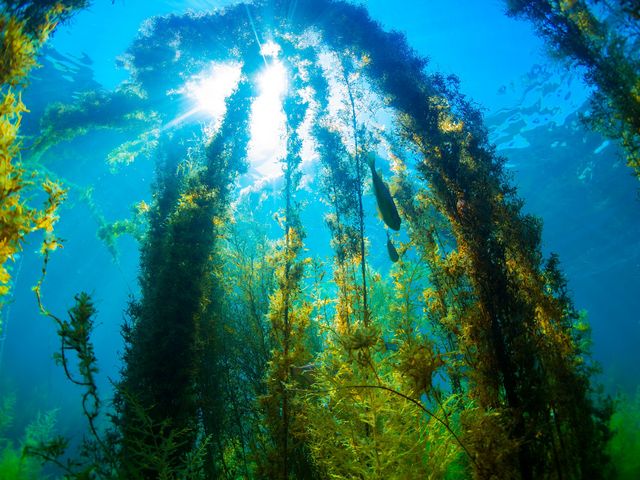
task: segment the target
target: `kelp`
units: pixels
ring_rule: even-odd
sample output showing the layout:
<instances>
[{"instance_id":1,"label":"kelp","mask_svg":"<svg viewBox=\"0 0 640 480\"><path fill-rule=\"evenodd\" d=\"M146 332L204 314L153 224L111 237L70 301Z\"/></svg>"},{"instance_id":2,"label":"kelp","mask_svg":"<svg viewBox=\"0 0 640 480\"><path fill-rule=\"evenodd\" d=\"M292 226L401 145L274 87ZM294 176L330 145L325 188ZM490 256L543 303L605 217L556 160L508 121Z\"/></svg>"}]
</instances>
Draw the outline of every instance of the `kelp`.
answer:
<instances>
[{"instance_id":1,"label":"kelp","mask_svg":"<svg viewBox=\"0 0 640 480\"><path fill-rule=\"evenodd\" d=\"M316 360L313 374L315 382L308 392L309 433L312 439L311 447L314 458L330 478L405 478L409 475L428 478L448 478L473 459L464 460L466 446L460 435L456 406L460 399L436 387L434 381L443 363L429 336L423 333L419 304L421 277L415 274L420 265L401 262L394 272L395 283L391 286L378 275L372 275L371 308L371 327L365 328L360 321L351 327L351 334L339 333L330 327L325 348Z\"/></svg>"},{"instance_id":2,"label":"kelp","mask_svg":"<svg viewBox=\"0 0 640 480\"><path fill-rule=\"evenodd\" d=\"M366 255L363 223L366 213L362 206L365 163L356 159L376 144L366 129L354 101L354 90L363 87L355 82L358 76L345 73L340 80L346 84L343 124L327 119L314 130L323 167L320 180L328 209L326 219L335 253L333 276L337 296L332 306L333 318L323 313L323 327L327 332L324 350L317 358L311 371L315 383L307 392L308 428L314 460L330 478L405 478L409 475L443 478L458 460L460 444L453 430L449 409L435 400L431 410L422 405L421 397L426 393L433 394L432 374L442 365L428 338L418 333L416 312L406 305L414 301L416 293L411 279L405 278L397 283L399 301L389 300L395 297L379 274L371 274L363 259ZM321 99L326 88L316 74L314 84ZM356 63L346 50L340 57L342 65ZM350 139L349 148L343 145L341 135ZM400 269L410 267L401 261ZM407 298L400 294L404 288ZM427 364L434 368L425 370Z\"/></svg>"},{"instance_id":3,"label":"kelp","mask_svg":"<svg viewBox=\"0 0 640 480\"><path fill-rule=\"evenodd\" d=\"M305 99L294 93L283 102L283 107L287 114L287 155L282 161L284 180L282 217L283 235L271 260L273 266L276 287L271 296L268 315L272 348L265 377L266 392L258 401L264 416L263 423L267 433L263 456L258 457L258 477L286 480L290 478L318 478L318 472L309 457L305 428L306 422L304 407L297 392L303 381L306 367L312 360L309 337L312 306L302 295L305 260L302 256L303 250L304 231L300 219L300 207L298 197L301 174L300 170L302 143L299 131L306 114L308 105ZM290 68L292 92L298 92L301 85L302 71ZM301 65L294 55L288 58L291 66Z\"/></svg>"},{"instance_id":4,"label":"kelp","mask_svg":"<svg viewBox=\"0 0 640 480\"><path fill-rule=\"evenodd\" d=\"M41 280L35 289L41 312L55 322L61 343L60 350L53 355L55 362L62 367L65 375L71 383L83 389L81 404L83 414L88 423L90 435L82 438L77 454L69 456L70 438L53 434L55 411L39 418L27 429L19 471L15 472L17 478L26 478L35 466L36 459L43 463L52 463L69 479L102 478L140 478L146 472L156 472L157 478L172 479L198 479L202 477L205 454L210 437L202 438L196 448L183 453L185 444L189 437L189 430L176 430L168 419L156 421L148 410L122 388L117 391L119 401L126 397L129 413L136 421L129 420L127 434L131 435L134 430L138 441L125 444L126 438L123 431L115 428L121 425L111 412L106 415L113 421L100 429L98 423L105 415L101 410L102 403L99 396L95 377L98 370L92 339L93 328L96 311L91 296L83 292L75 296L75 304L68 310L68 320L63 319L46 309L42 301L40 289L46 275L46 260ZM126 447L128 456L123 456L122 450ZM180 457L180 462L176 465L175 457Z\"/></svg>"},{"instance_id":5,"label":"kelp","mask_svg":"<svg viewBox=\"0 0 640 480\"><path fill-rule=\"evenodd\" d=\"M69 104L57 102L48 105L40 121L41 135L31 144L32 156L39 159L52 147L62 142L67 142L91 131L102 129L118 129L129 132L141 132L138 139L126 142L115 149L108 155L107 162L113 170L119 165L132 163L136 157L143 153L149 156L157 145L159 124L158 114L147 105L145 95L132 85L124 84L113 92L101 90L93 90L80 93L78 99Z\"/></svg>"},{"instance_id":6,"label":"kelp","mask_svg":"<svg viewBox=\"0 0 640 480\"><path fill-rule=\"evenodd\" d=\"M64 197L62 186L46 180L37 188L24 178L20 158L21 145L18 135L22 114L28 110L21 100L21 89L27 84L29 72L37 66L36 56L39 49L46 41L58 23L67 19L79 8L86 6L87 2L81 1L36 2L12 0L3 4L0 10L0 186L0 306L10 289L10 263L21 249L26 236L35 231L46 232L42 250L54 250L59 245L52 235L54 225L57 220L57 210ZM44 192L47 198L44 208L38 208L30 205L34 191Z\"/></svg>"},{"instance_id":7,"label":"kelp","mask_svg":"<svg viewBox=\"0 0 640 480\"><path fill-rule=\"evenodd\" d=\"M96 216L99 223L99 227L97 233L98 238L103 241L109 252L116 261L119 255L117 245L117 239L124 235L129 235L139 242L143 241L145 234L147 225L146 220L146 215L150 210L151 207L143 200L131 206L131 214L129 218L107 222L103 215L95 211L93 212ZM86 201L93 202L90 190L83 196ZM90 203L90 206L94 204Z\"/></svg>"},{"instance_id":8,"label":"kelp","mask_svg":"<svg viewBox=\"0 0 640 480\"><path fill-rule=\"evenodd\" d=\"M91 296L84 291L74 297L74 305L67 311L68 319L64 319L47 309L43 301L41 289L46 276L49 259L49 251L44 253L44 261L41 277L34 289L40 312L55 323L60 344L59 349L53 355L54 362L62 367L65 376L70 383L82 389L80 405L88 426L90 435L82 440L79 456L67 456L70 440L62 435L42 434L33 435L35 439L25 446L24 455L45 462L52 463L65 473L65 478L86 478L91 475L108 476L116 467L116 453L112 430L99 431L98 420L101 415L102 402L98 394L96 379L98 368L91 336L93 332L96 311Z\"/></svg>"},{"instance_id":9,"label":"kelp","mask_svg":"<svg viewBox=\"0 0 640 480\"><path fill-rule=\"evenodd\" d=\"M125 358L126 368L120 388L143 407L155 422L167 422L168 431L182 432L182 444L172 461L179 466L182 457L192 449L198 437L199 385L198 378L202 367L200 344L209 302L210 277L208 273L211 263L210 252L215 244L217 227L224 221L229 186L236 172L243 167L224 151L229 138L238 138L232 132L244 135L244 123L232 123L231 119L248 117L247 89L240 87L232 99L236 101L230 109L227 120L216 137L201 150L202 157L194 160L201 162L203 168L192 174L181 174L177 167L181 153L179 148L160 165L156 201L150 212L150 225L142 255L142 299L133 309L133 325L127 333L129 345ZM121 408L121 426L125 442L137 443L135 421L129 412L128 402L124 396ZM204 432L209 435L207 425L209 419L204 417ZM153 471L145 471L144 476L154 476ZM124 464L136 464L125 459Z\"/></svg>"},{"instance_id":10,"label":"kelp","mask_svg":"<svg viewBox=\"0 0 640 480\"><path fill-rule=\"evenodd\" d=\"M43 470L39 460L29 455L30 451L42 444L50 441L53 436L57 419L57 409L44 413L38 412L34 419L27 425L19 444L17 444L5 436L7 428L11 426L14 420L16 396L13 392L7 392L3 397L2 405L0 407L0 468L3 478L14 480L35 480L42 478Z\"/></svg>"},{"instance_id":11,"label":"kelp","mask_svg":"<svg viewBox=\"0 0 640 480\"><path fill-rule=\"evenodd\" d=\"M603 478L610 407L596 398L584 319L573 305L556 256L543 257L540 245L541 221L522 212L522 204L487 136L479 111L459 92L456 78L426 73L426 60L413 53L401 34L385 32L362 8L338 0L297 0L294 16L288 0L236 6L206 15L168 16L154 19L130 48L127 60L132 76L130 85L145 102L124 105L117 117L147 117L185 71L199 71L215 59L241 62L243 79L227 101L227 113L217 131L207 135L186 124L165 131L155 146L157 177L142 246L141 297L131 303L124 331L127 346L116 401L116 471L128 478L175 478L181 474L207 478L523 478ZM272 25L271 38L281 43L293 82L283 104L288 120L279 218L282 231L274 246L241 239L247 229L231 226L252 215L232 208L235 178L246 166L250 105L256 95L251 81L265 60L258 53L251 26ZM387 178L402 221L397 261L378 272L371 267L370 229L365 155L388 145L392 176ZM329 264L304 258L305 232L300 206L302 133L304 120L309 119L321 170L314 186L323 206L334 259ZM332 87L321 59L328 51L338 63L333 83L342 88L344 101L336 116L328 112ZM367 120L366 89L378 99L392 118L388 134ZM157 112L157 122L166 125L175 118L176 105Z\"/></svg>"},{"instance_id":12,"label":"kelp","mask_svg":"<svg viewBox=\"0 0 640 480\"><path fill-rule=\"evenodd\" d=\"M202 355L210 369L202 377L201 408L208 413L210 431L214 432L212 436L209 471L222 478L254 478L266 443L263 425L264 409L257 409L258 401L267 391L265 381L274 340L270 333L267 317L270 306L270 298L276 286L272 259L274 246L267 238L261 224L251 217L252 213L244 203L235 213L237 221L226 226L219 256L220 262L212 273L219 287L211 294L220 301L211 304L212 310L205 336L206 342Z\"/></svg>"},{"instance_id":13,"label":"kelp","mask_svg":"<svg viewBox=\"0 0 640 480\"><path fill-rule=\"evenodd\" d=\"M554 55L565 60L568 65L577 65L583 68L585 81L595 87L591 101L591 108L585 118L588 124L605 135L619 141L626 151L627 164L634 172L636 176L640 176L640 58L637 54L639 38L638 33L638 2L604 2L596 0L546 1L506 0L506 4L509 15L524 18L530 21L547 44Z\"/></svg>"}]
</instances>

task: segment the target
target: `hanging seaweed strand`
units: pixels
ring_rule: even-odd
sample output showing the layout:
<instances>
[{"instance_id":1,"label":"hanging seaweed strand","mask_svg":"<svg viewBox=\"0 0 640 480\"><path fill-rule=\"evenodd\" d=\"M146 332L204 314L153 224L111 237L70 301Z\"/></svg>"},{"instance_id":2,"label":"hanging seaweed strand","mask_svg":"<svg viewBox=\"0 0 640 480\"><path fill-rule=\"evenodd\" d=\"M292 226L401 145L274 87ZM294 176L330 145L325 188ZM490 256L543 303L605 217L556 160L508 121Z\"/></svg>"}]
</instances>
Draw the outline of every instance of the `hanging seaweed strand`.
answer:
<instances>
[{"instance_id":1,"label":"hanging seaweed strand","mask_svg":"<svg viewBox=\"0 0 640 480\"><path fill-rule=\"evenodd\" d=\"M302 289L305 261L301 256L303 246L304 232L300 218L300 207L296 199L301 177L300 165L301 161L302 140L298 131L305 117L308 105L298 92L301 74L298 59L292 55L287 60L291 80L290 91L284 100L283 106L287 116L286 125L287 154L282 162L284 177L284 218L281 222L285 234L272 258L277 286L270 299L269 318L274 347L267 372L265 395L260 399L265 425L271 440L265 445L266 455L259 458L258 467L261 477L285 480L292 478L316 478L316 471L309 457L304 436L303 413L294 388L304 379L298 370L312 360L309 348L308 331L312 306L305 300Z\"/></svg>"},{"instance_id":2,"label":"hanging seaweed strand","mask_svg":"<svg viewBox=\"0 0 640 480\"><path fill-rule=\"evenodd\" d=\"M356 172L356 192L358 203L358 218L360 253L360 262L362 281L362 296L363 306L362 319L365 327L369 327L369 311L367 297L366 253L365 248L365 229L364 225L363 192L363 180L362 147L359 143L359 133L354 93L352 84L349 79L349 72L344 62L342 62L342 70L343 80L347 91L348 97L351 121L351 127L354 145L354 160Z\"/></svg>"}]
</instances>

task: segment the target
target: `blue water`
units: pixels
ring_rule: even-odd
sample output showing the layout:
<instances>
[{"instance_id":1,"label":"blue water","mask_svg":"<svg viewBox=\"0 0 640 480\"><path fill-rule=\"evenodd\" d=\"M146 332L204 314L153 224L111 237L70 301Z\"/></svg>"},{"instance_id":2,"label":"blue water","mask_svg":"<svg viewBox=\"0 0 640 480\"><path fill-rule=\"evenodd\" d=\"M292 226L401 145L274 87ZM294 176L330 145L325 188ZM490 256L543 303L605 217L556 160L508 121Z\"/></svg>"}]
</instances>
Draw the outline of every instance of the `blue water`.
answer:
<instances>
[{"instance_id":1,"label":"blue water","mask_svg":"<svg viewBox=\"0 0 640 480\"><path fill-rule=\"evenodd\" d=\"M548 59L543 45L528 24L504 16L502 1L456 0L390 2L386 0L364 1L372 16L386 28L405 32L410 45L430 60L429 70L458 75L462 91L482 106L492 136L525 202L525 210L544 219L544 251L559 253L577 307L586 310L593 329L593 354L603 367L599 379L609 391L634 392L640 383L636 368L640 363L640 218L639 184L630 173L616 144L585 128L578 119L589 93L578 72L570 72ZM118 377L122 344L119 331L128 297L138 294L138 243L128 235L118 239L116 261L96 234L100 216L110 221L129 217L132 203L151 200L154 161L143 159L113 174L105 160L119 133L98 131L57 146L43 159L48 170L71 186L70 198L62 210L57 232L65 240L63 249L53 254L43 291L45 304L51 311L64 312L77 291L93 292L99 312L94 342L100 366L100 389L111 392L110 380ZM144 20L150 16L225 6L229 2L191 1L100 1L56 31L23 98L31 111L22 121L25 134L37 135L39 116L49 102L73 100L74 94L99 85L110 90L129 77L117 59L125 52ZM53 323L39 314L32 288L39 278L42 259L37 253L39 237L30 237L16 266L12 299L3 312L6 339L0 362L0 390L15 391L19 404L14 425L17 432L38 411L59 409L59 433L72 434L84 430L76 393L50 358L58 344ZM92 211L79 197L85 189L92 187L95 207ZM309 230L323 228L317 217Z\"/></svg>"}]
</instances>

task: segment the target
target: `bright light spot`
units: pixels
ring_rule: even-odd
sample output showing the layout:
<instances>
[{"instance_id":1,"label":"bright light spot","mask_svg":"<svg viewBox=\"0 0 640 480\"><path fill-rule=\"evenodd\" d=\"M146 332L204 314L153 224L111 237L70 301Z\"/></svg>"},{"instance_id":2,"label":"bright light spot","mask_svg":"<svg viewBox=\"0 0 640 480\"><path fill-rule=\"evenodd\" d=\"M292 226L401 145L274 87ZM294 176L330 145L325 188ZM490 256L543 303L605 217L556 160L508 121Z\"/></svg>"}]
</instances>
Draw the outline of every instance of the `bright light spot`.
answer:
<instances>
[{"instance_id":1,"label":"bright light spot","mask_svg":"<svg viewBox=\"0 0 640 480\"><path fill-rule=\"evenodd\" d=\"M185 86L185 90L187 97L193 100L198 111L204 112L214 117L219 117L223 115L225 111L225 99L231 94L238 83L241 75L240 66L236 64L213 64L209 71L189 81Z\"/></svg>"},{"instance_id":2,"label":"bright light spot","mask_svg":"<svg viewBox=\"0 0 640 480\"><path fill-rule=\"evenodd\" d=\"M186 120L195 115L206 116L216 125L220 123L226 111L226 98L234 91L241 77L241 65L236 63L212 63L209 69L195 76L185 83L180 89L169 92L171 94L182 94L190 101L191 107L182 115L170 122L166 127L171 127Z\"/></svg>"},{"instance_id":3,"label":"bright light spot","mask_svg":"<svg viewBox=\"0 0 640 480\"><path fill-rule=\"evenodd\" d=\"M261 93L260 97L268 97L273 100L281 103L282 98L288 87L288 74L283 64L277 61L265 69L258 77L258 83Z\"/></svg>"},{"instance_id":4,"label":"bright light spot","mask_svg":"<svg viewBox=\"0 0 640 480\"><path fill-rule=\"evenodd\" d=\"M281 51L281 47L273 41L269 41L263 44L262 43L260 50L260 54L266 57L270 57L277 58Z\"/></svg>"},{"instance_id":5,"label":"bright light spot","mask_svg":"<svg viewBox=\"0 0 640 480\"><path fill-rule=\"evenodd\" d=\"M276 61L265 69L257 78L260 94L253 103L252 107L250 129L251 138L248 155L255 174L263 178L275 178L281 175L282 168L279 162L286 154L286 145L284 139L286 131L286 116L283 108L282 101L288 87L288 77L287 70L281 62Z\"/></svg>"}]
</instances>

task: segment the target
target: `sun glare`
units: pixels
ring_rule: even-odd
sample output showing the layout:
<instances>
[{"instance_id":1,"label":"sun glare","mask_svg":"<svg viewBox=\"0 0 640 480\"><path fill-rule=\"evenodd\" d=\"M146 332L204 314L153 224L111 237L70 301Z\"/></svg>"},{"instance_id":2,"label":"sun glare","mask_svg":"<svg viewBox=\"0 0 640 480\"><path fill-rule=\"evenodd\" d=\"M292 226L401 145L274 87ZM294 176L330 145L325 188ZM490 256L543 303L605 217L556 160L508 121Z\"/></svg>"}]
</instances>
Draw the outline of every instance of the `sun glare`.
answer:
<instances>
[{"instance_id":1,"label":"sun glare","mask_svg":"<svg viewBox=\"0 0 640 480\"><path fill-rule=\"evenodd\" d=\"M271 179L279 177L282 173L280 161L286 154L285 134L286 130L286 115L283 109L283 99L288 89L288 72L283 63L277 58L281 50L280 46L272 42L265 42L260 51L268 65L254 78L260 94L252 102L250 121L250 136L248 156L251 166L250 174L261 179ZM210 121L212 131L216 131L226 112L226 99L233 92L241 78L241 65L232 63L214 63L206 70L187 81L181 89L172 93L180 93L191 103L186 112L165 126L172 127L191 118Z\"/></svg>"},{"instance_id":2,"label":"sun glare","mask_svg":"<svg viewBox=\"0 0 640 480\"><path fill-rule=\"evenodd\" d=\"M276 61L261 72L257 79L260 92L260 96L272 98L280 103L281 103L282 97L286 91L288 86L288 75L286 69L282 63L278 61Z\"/></svg>"},{"instance_id":3,"label":"sun glare","mask_svg":"<svg viewBox=\"0 0 640 480\"><path fill-rule=\"evenodd\" d=\"M185 113L168 123L164 128L170 128L193 117L204 118L216 125L221 121L226 111L226 99L236 87L240 79L241 73L241 66L236 63L212 63L210 68L193 77L178 90L169 93L174 94L182 94L188 101L190 105Z\"/></svg>"},{"instance_id":4,"label":"sun glare","mask_svg":"<svg viewBox=\"0 0 640 480\"><path fill-rule=\"evenodd\" d=\"M185 87L186 94L194 103L199 112L203 112L213 117L219 117L223 115L225 110L225 98L230 95L240 79L240 66L236 64L213 64L208 72L188 82Z\"/></svg>"},{"instance_id":5,"label":"sun glare","mask_svg":"<svg viewBox=\"0 0 640 480\"><path fill-rule=\"evenodd\" d=\"M260 54L267 57L277 58L281 50L281 46L276 43L272 41L268 41L261 45Z\"/></svg>"},{"instance_id":6,"label":"sun glare","mask_svg":"<svg viewBox=\"0 0 640 480\"><path fill-rule=\"evenodd\" d=\"M279 161L286 153L284 138L286 127L286 117L282 104L283 98L288 88L288 73L282 62L276 60L263 70L256 79L260 94L255 100L252 107L250 128L251 138L249 146L249 157L255 174L261 177L272 178L278 177L282 170Z\"/></svg>"}]
</instances>

